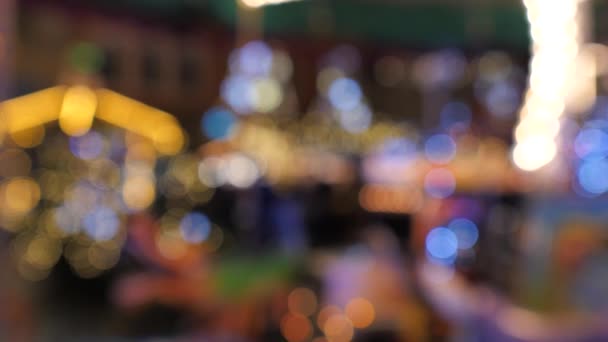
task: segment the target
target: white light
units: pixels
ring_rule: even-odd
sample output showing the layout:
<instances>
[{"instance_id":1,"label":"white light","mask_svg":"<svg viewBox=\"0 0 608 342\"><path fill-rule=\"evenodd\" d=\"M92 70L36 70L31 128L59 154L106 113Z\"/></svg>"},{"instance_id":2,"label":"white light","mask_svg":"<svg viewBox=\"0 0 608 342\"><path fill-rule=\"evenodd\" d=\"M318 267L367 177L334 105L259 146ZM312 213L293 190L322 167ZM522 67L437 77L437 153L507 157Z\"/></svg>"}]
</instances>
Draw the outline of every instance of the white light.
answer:
<instances>
[{"instance_id":1,"label":"white light","mask_svg":"<svg viewBox=\"0 0 608 342\"><path fill-rule=\"evenodd\" d=\"M300 0L240 0L245 6L253 8L257 8L269 5L273 5L278 4L290 2L299 1Z\"/></svg>"},{"instance_id":2,"label":"white light","mask_svg":"<svg viewBox=\"0 0 608 342\"><path fill-rule=\"evenodd\" d=\"M572 87L577 84L575 71L580 60L579 56L582 49L582 17L578 5L583 0L565 0L561 1L541 0L524 0L530 25L533 55L530 64L529 87L525 101L520 113L520 120L515 131L516 144L513 150L513 161L521 170L531 171L538 170L552 161L557 154L557 146L553 139L559 134L560 125L559 121L566 109L572 109L572 104L578 100L572 96Z\"/></svg>"}]
</instances>

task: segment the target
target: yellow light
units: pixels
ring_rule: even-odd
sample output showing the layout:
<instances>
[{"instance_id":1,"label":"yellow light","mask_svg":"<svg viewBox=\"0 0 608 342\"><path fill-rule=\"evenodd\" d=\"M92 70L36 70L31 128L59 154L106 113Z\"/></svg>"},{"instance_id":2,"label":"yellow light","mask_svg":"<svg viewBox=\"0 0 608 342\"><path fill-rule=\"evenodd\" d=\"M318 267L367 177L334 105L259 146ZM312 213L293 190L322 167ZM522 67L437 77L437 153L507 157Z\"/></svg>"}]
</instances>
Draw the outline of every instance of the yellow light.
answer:
<instances>
[{"instance_id":1,"label":"yellow light","mask_svg":"<svg viewBox=\"0 0 608 342\"><path fill-rule=\"evenodd\" d=\"M91 128L97 106L97 96L91 89L85 86L76 86L68 89L65 94L59 117L59 127L67 134L73 136L78 136L83 135L88 132Z\"/></svg>"},{"instance_id":2,"label":"yellow light","mask_svg":"<svg viewBox=\"0 0 608 342\"><path fill-rule=\"evenodd\" d=\"M103 89L97 90L97 96L99 100L97 116L100 119L140 135L152 141L155 147L160 153L170 155L178 153L183 147L185 143L185 136L176 119L169 114L128 98L117 93Z\"/></svg>"},{"instance_id":3,"label":"yellow light","mask_svg":"<svg viewBox=\"0 0 608 342\"><path fill-rule=\"evenodd\" d=\"M12 141L18 146L22 148L32 148L37 146L41 144L45 136L45 130L44 126L35 126L26 129L15 131L10 132L10 136Z\"/></svg>"},{"instance_id":4,"label":"yellow light","mask_svg":"<svg viewBox=\"0 0 608 342\"><path fill-rule=\"evenodd\" d=\"M122 194L125 204L130 208L136 210L142 210L151 205L155 198L156 192L154 183L151 178L143 176L134 176L127 178L123 185Z\"/></svg>"},{"instance_id":5,"label":"yellow light","mask_svg":"<svg viewBox=\"0 0 608 342\"><path fill-rule=\"evenodd\" d=\"M19 216L27 214L30 211L37 205L40 199L40 189L37 183L33 179L27 178L14 178L0 185L0 192L1 196L0 200L2 204L0 209L6 216Z\"/></svg>"},{"instance_id":6,"label":"yellow light","mask_svg":"<svg viewBox=\"0 0 608 342\"><path fill-rule=\"evenodd\" d=\"M6 122L6 126L9 132L17 132L40 126L46 123L51 122L57 119L60 111L66 88L62 86L44 90L20 97L0 103L0 117L2 122Z\"/></svg>"},{"instance_id":7,"label":"yellow light","mask_svg":"<svg viewBox=\"0 0 608 342\"><path fill-rule=\"evenodd\" d=\"M249 95L252 106L257 112L264 113L268 113L273 111L280 105L283 100L283 92L279 83L275 79L267 78L262 78L254 81Z\"/></svg>"}]
</instances>

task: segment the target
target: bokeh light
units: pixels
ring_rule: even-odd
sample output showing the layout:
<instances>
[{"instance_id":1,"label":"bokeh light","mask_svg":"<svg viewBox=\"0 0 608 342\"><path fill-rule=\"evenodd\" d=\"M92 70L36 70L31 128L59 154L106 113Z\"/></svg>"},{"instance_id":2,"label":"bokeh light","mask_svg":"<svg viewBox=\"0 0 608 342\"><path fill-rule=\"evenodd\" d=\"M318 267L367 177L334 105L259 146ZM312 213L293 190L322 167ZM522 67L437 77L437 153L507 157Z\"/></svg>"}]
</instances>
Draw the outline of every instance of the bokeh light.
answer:
<instances>
[{"instance_id":1,"label":"bokeh light","mask_svg":"<svg viewBox=\"0 0 608 342\"><path fill-rule=\"evenodd\" d=\"M332 105L339 110L346 112L354 110L360 103L362 99L362 92L360 86L355 80L348 78L338 78L331 83L328 92L328 97Z\"/></svg>"},{"instance_id":2,"label":"bokeh light","mask_svg":"<svg viewBox=\"0 0 608 342\"><path fill-rule=\"evenodd\" d=\"M71 137L69 143L71 152L77 157L84 160L91 160L97 158L104 152L105 146L105 141L103 136L97 132L91 131L91 132L84 134L86 135Z\"/></svg>"},{"instance_id":3,"label":"bokeh light","mask_svg":"<svg viewBox=\"0 0 608 342\"><path fill-rule=\"evenodd\" d=\"M375 318L375 310L373 304L365 298L354 298L348 302L345 308L345 313L348 318L352 324L356 328L363 329L368 327L374 322Z\"/></svg>"},{"instance_id":4,"label":"bokeh light","mask_svg":"<svg viewBox=\"0 0 608 342\"><path fill-rule=\"evenodd\" d=\"M442 199L451 196L454 192L456 188L456 181L453 174L449 170L445 169L433 169L426 174L424 181L424 186L426 193L433 197Z\"/></svg>"},{"instance_id":5,"label":"bokeh light","mask_svg":"<svg viewBox=\"0 0 608 342\"><path fill-rule=\"evenodd\" d=\"M117 233L120 226L120 221L115 211L107 207L98 207L86 215L83 220L84 232L95 241L106 241L114 238Z\"/></svg>"},{"instance_id":6,"label":"bokeh light","mask_svg":"<svg viewBox=\"0 0 608 342\"><path fill-rule=\"evenodd\" d=\"M448 228L442 227L431 229L426 238L426 249L430 256L437 259L444 260L448 260L453 258L456 256L458 249L458 239L456 234Z\"/></svg>"},{"instance_id":7,"label":"bokeh light","mask_svg":"<svg viewBox=\"0 0 608 342\"><path fill-rule=\"evenodd\" d=\"M459 249L469 249L473 247L477 242L479 237L479 232L478 228L476 224L470 220L463 218L458 218L453 220L448 224L448 228L456 235Z\"/></svg>"},{"instance_id":8,"label":"bokeh light","mask_svg":"<svg viewBox=\"0 0 608 342\"><path fill-rule=\"evenodd\" d=\"M209 139L227 139L231 137L237 125L237 119L232 112L227 109L220 107L214 107L206 112L203 117L201 124L203 132Z\"/></svg>"},{"instance_id":9,"label":"bokeh light","mask_svg":"<svg viewBox=\"0 0 608 342\"><path fill-rule=\"evenodd\" d=\"M182 238L188 242L193 244L197 244L207 240L211 232L211 223L207 217L201 213L189 213L180 221L179 227L181 234Z\"/></svg>"},{"instance_id":10,"label":"bokeh light","mask_svg":"<svg viewBox=\"0 0 608 342\"><path fill-rule=\"evenodd\" d=\"M296 288L289 294L288 299L288 309L292 314L306 316L310 316L316 312L317 308L317 298L315 294L311 289L305 288Z\"/></svg>"},{"instance_id":11,"label":"bokeh light","mask_svg":"<svg viewBox=\"0 0 608 342\"><path fill-rule=\"evenodd\" d=\"M425 152L427 159L434 163L441 164L446 164L450 162L454 157L456 152L456 145L453 139L449 135L443 134L438 134L429 137L426 141L424 146Z\"/></svg>"}]
</instances>

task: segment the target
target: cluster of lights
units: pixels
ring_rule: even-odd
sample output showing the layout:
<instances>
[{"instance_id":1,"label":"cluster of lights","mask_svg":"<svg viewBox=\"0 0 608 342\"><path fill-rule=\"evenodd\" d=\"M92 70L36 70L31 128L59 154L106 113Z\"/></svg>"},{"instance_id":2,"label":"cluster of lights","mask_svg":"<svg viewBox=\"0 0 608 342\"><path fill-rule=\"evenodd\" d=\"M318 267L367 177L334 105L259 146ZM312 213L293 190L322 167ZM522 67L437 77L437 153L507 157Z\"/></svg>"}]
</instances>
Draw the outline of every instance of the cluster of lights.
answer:
<instances>
[{"instance_id":1,"label":"cluster of lights","mask_svg":"<svg viewBox=\"0 0 608 342\"><path fill-rule=\"evenodd\" d=\"M291 76L292 67L290 58L282 51L274 51L265 43L261 41L251 41L232 52L229 61L229 74L221 86L221 97L236 113L243 115L258 113L264 114L276 111L284 101L285 95L284 87Z\"/></svg>"},{"instance_id":2,"label":"cluster of lights","mask_svg":"<svg viewBox=\"0 0 608 342\"><path fill-rule=\"evenodd\" d=\"M579 8L580 0L567 0L558 2L546 0L524 0L531 30L533 56L530 65L529 87L515 133L516 144L513 150L513 160L517 166L523 170L530 171L537 170L550 163L555 157L558 151L556 139L560 131L560 118L568 108L569 87L578 81L573 76L579 58L582 36L581 14Z\"/></svg>"},{"instance_id":3,"label":"cluster of lights","mask_svg":"<svg viewBox=\"0 0 608 342\"><path fill-rule=\"evenodd\" d=\"M343 308L333 305L320 307L316 294L309 288L296 288L289 294L287 302L288 311L281 320L280 326L283 337L290 342L299 342L310 341L313 337L315 330L312 323L317 325L325 337L316 337L312 341L351 341L355 334L355 329L365 329L372 325L376 319L376 311L374 305L367 299L360 297L350 298ZM314 318L316 313L316 321Z\"/></svg>"},{"instance_id":4,"label":"cluster of lights","mask_svg":"<svg viewBox=\"0 0 608 342\"><path fill-rule=\"evenodd\" d=\"M469 250L474 247L478 240L479 236L479 232L477 226L470 220L463 218L458 218L453 220L445 227L438 227L431 230L428 234L425 241L427 254L428 258L435 263L446 266L453 264L458 254L459 250Z\"/></svg>"}]
</instances>

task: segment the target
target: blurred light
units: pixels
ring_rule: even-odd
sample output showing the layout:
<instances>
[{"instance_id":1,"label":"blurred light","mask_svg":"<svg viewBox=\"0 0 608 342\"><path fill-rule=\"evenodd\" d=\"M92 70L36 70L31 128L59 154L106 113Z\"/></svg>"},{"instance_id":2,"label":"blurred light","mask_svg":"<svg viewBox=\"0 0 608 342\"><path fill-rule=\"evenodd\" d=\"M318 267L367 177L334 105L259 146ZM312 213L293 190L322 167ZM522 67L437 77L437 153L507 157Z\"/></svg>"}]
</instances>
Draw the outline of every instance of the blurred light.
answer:
<instances>
[{"instance_id":1,"label":"blurred light","mask_svg":"<svg viewBox=\"0 0 608 342\"><path fill-rule=\"evenodd\" d=\"M421 191L417 189L410 189L398 188L390 186L372 185L364 185L359 194L359 202L362 208L371 212L397 213L406 214L414 213L420 209L423 203L423 197Z\"/></svg>"},{"instance_id":2,"label":"blurred light","mask_svg":"<svg viewBox=\"0 0 608 342\"><path fill-rule=\"evenodd\" d=\"M62 131L67 134L73 136L80 136L89 131L92 125L97 106L97 96L91 89L85 86L76 86L68 89L65 93L63 102L59 116L59 125Z\"/></svg>"},{"instance_id":3,"label":"blurred light","mask_svg":"<svg viewBox=\"0 0 608 342\"><path fill-rule=\"evenodd\" d=\"M181 221L179 225L180 232L183 239L188 242L193 244L197 244L207 240L211 232L211 224L208 218L204 215L200 213L193 212L186 215Z\"/></svg>"},{"instance_id":4,"label":"blurred light","mask_svg":"<svg viewBox=\"0 0 608 342\"><path fill-rule=\"evenodd\" d=\"M94 267L100 270L106 270L111 268L115 266L118 262L120 258L120 248L118 244L113 241L108 241L106 245L94 244L87 249L87 258L89 263Z\"/></svg>"},{"instance_id":5,"label":"blurred light","mask_svg":"<svg viewBox=\"0 0 608 342\"><path fill-rule=\"evenodd\" d=\"M335 314L328 317L323 327L323 331L328 340L332 341L336 341L345 342L349 341L353 338L354 332L353 326L349 319L345 315L341 314Z\"/></svg>"},{"instance_id":6,"label":"blurred light","mask_svg":"<svg viewBox=\"0 0 608 342\"><path fill-rule=\"evenodd\" d=\"M448 228L456 235L459 249L469 249L473 247L476 243L479 236L479 232L477 226L471 221L467 219L461 218L452 220L448 225Z\"/></svg>"},{"instance_id":7,"label":"blurred light","mask_svg":"<svg viewBox=\"0 0 608 342\"><path fill-rule=\"evenodd\" d=\"M18 146L22 148L32 148L37 146L41 144L44 139L45 135L45 126L36 126L27 129L16 131L12 131L10 134L11 140Z\"/></svg>"},{"instance_id":8,"label":"blurred light","mask_svg":"<svg viewBox=\"0 0 608 342\"><path fill-rule=\"evenodd\" d=\"M279 107L283 100L283 91L280 84L275 79L267 78L260 78L254 80L248 90L248 97L250 102L251 108L260 113L269 113Z\"/></svg>"},{"instance_id":9,"label":"blurred light","mask_svg":"<svg viewBox=\"0 0 608 342\"><path fill-rule=\"evenodd\" d=\"M451 259L456 256L458 249L458 239L455 233L447 228L439 227L431 230L426 237L426 249L432 257L443 260L447 259Z\"/></svg>"},{"instance_id":10,"label":"blurred light","mask_svg":"<svg viewBox=\"0 0 608 342\"><path fill-rule=\"evenodd\" d=\"M405 79L406 71L405 64L403 60L397 57L391 56L387 56L382 58L375 63L374 70L375 77L377 82L383 86L388 87L393 87L397 85Z\"/></svg>"},{"instance_id":11,"label":"blurred light","mask_svg":"<svg viewBox=\"0 0 608 342\"><path fill-rule=\"evenodd\" d=\"M35 128L40 132L41 126L46 123L51 122L57 119L63 102L66 87L54 87L23 96L0 103L0 115L11 135L19 132ZM24 147L32 147L30 146L21 146Z\"/></svg>"},{"instance_id":12,"label":"blurred light","mask_svg":"<svg viewBox=\"0 0 608 342\"><path fill-rule=\"evenodd\" d=\"M148 177L142 176L133 176L127 178L124 182L122 189L122 196L125 204L132 210L142 210L150 206L155 199L156 193L154 181Z\"/></svg>"},{"instance_id":13,"label":"blurred light","mask_svg":"<svg viewBox=\"0 0 608 342\"><path fill-rule=\"evenodd\" d=\"M222 107L215 107L205 113L202 120L202 126L203 132L209 139L227 139L231 137L238 122L232 112Z\"/></svg>"},{"instance_id":14,"label":"blurred light","mask_svg":"<svg viewBox=\"0 0 608 342\"><path fill-rule=\"evenodd\" d=\"M352 323L355 328L363 329L368 327L374 322L375 318L375 310L373 305L367 300L363 298L356 298L349 301L345 308L345 313L348 318Z\"/></svg>"},{"instance_id":15,"label":"blurred light","mask_svg":"<svg viewBox=\"0 0 608 342\"><path fill-rule=\"evenodd\" d=\"M61 255L62 249L59 241L43 235L37 235L29 244L25 253L24 258L27 262L37 268L44 270L49 269L57 263Z\"/></svg>"},{"instance_id":16,"label":"blurred light","mask_svg":"<svg viewBox=\"0 0 608 342\"><path fill-rule=\"evenodd\" d=\"M119 219L115 211L107 207L98 207L84 217L83 222L84 232L95 241L106 241L114 238L118 231L120 224Z\"/></svg>"},{"instance_id":17,"label":"blurred light","mask_svg":"<svg viewBox=\"0 0 608 342\"><path fill-rule=\"evenodd\" d=\"M181 151L185 143L185 136L178 122L174 117L167 113L141 103L106 89L97 89L98 105L97 117L100 119L149 139L159 153L167 155L174 155Z\"/></svg>"},{"instance_id":18,"label":"blurred light","mask_svg":"<svg viewBox=\"0 0 608 342\"><path fill-rule=\"evenodd\" d=\"M484 98L484 102L491 114L500 117L507 117L512 115L516 111L520 101L519 89L511 82L503 81L490 86Z\"/></svg>"},{"instance_id":19,"label":"blurred light","mask_svg":"<svg viewBox=\"0 0 608 342\"><path fill-rule=\"evenodd\" d=\"M55 221L59 229L61 229L64 233L69 234L74 234L78 232L81 226L80 217L74 214L70 211L68 207L64 206L55 209L53 213Z\"/></svg>"},{"instance_id":20,"label":"blurred light","mask_svg":"<svg viewBox=\"0 0 608 342\"><path fill-rule=\"evenodd\" d=\"M344 78L345 76L344 72L338 68L332 67L328 67L321 70L317 76L317 89L320 94L327 95L329 92L330 86L338 79Z\"/></svg>"},{"instance_id":21,"label":"blurred light","mask_svg":"<svg viewBox=\"0 0 608 342\"><path fill-rule=\"evenodd\" d=\"M313 333L313 329L312 325L308 319L304 316L287 313L282 319L280 325L280 329L283 336L288 342L303 342L308 341L312 337Z\"/></svg>"},{"instance_id":22,"label":"blurred light","mask_svg":"<svg viewBox=\"0 0 608 342\"><path fill-rule=\"evenodd\" d=\"M340 126L348 132L356 134L361 133L365 131L370 127L372 120L372 114L370 110L367 105L361 103L356 107L352 110L348 111L339 111L338 113Z\"/></svg>"},{"instance_id":23,"label":"blurred light","mask_svg":"<svg viewBox=\"0 0 608 342\"><path fill-rule=\"evenodd\" d=\"M288 308L291 313L297 315L310 316L316 312L317 306L317 298L314 292L307 288L296 288L289 294L288 299Z\"/></svg>"},{"instance_id":24,"label":"blurred light","mask_svg":"<svg viewBox=\"0 0 608 342\"><path fill-rule=\"evenodd\" d=\"M239 49L235 50L234 55L230 57L233 58L237 65L231 65L231 72L234 74L243 73L250 76L266 76L271 72L273 60L273 55L272 51L268 45L261 41L250 41Z\"/></svg>"},{"instance_id":25,"label":"blurred light","mask_svg":"<svg viewBox=\"0 0 608 342\"><path fill-rule=\"evenodd\" d=\"M281 51L273 51L272 75L279 81L284 83L288 82L291 78L293 71L293 65L292 61L290 57L287 52Z\"/></svg>"},{"instance_id":26,"label":"blurred light","mask_svg":"<svg viewBox=\"0 0 608 342\"><path fill-rule=\"evenodd\" d=\"M579 183L584 190L592 194L597 195L602 194L608 191L608 161L604 159L592 160L584 162L580 167L577 174Z\"/></svg>"},{"instance_id":27,"label":"blurred light","mask_svg":"<svg viewBox=\"0 0 608 342\"><path fill-rule=\"evenodd\" d=\"M415 61L413 68L413 75L417 82L424 88L432 88L452 85L463 77L467 61L460 51L453 50L447 50L430 54L422 56Z\"/></svg>"},{"instance_id":28,"label":"blurred light","mask_svg":"<svg viewBox=\"0 0 608 342\"><path fill-rule=\"evenodd\" d=\"M1 202L0 210L5 214L9 216L18 216L25 215L35 207L36 207L40 199L40 187L32 178L13 178L0 184L0 204Z\"/></svg>"},{"instance_id":29,"label":"blurred light","mask_svg":"<svg viewBox=\"0 0 608 342\"><path fill-rule=\"evenodd\" d=\"M203 159L200 163L198 167L198 175L199 179L204 185L215 188L224 185L226 181L226 176L223 172L225 163L226 163L223 159L215 157L208 157Z\"/></svg>"},{"instance_id":30,"label":"blurred light","mask_svg":"<svg viewBox=\"0 0 608 342\"><path fill-rule=\"evenodd\" d=\"M247 95L252 93L253 80L249 77L238 75L233 75L224 80L221 86L221 93L222 99L234 109L238 114L248 114L252 109L250 99Z\"/></svg>"},{"instance_id":31,"label":"blurred light","mask_svg":"<svg viewBox=\"0 0 608 342\"><path fill-rule=\"evenodd\" d=\"M342 44L332 49L324 58L321 65L327 66L334 67L342 71L346 74L351 75L356 73L360 69L361 63L361 56L358 50L355 46L347 44Z\"/></svg>"},{"instance_id":32,"label":"blurred light","mask_svg":"<svg viewBox=\"0 0 608 342\"><path fill-rule=\"evenodd\" d=\"M322 331L328 319L332 316L336 315L340 315L343 311L338 307L333 305L329 305L322 308L319 312L317 316L317 325Z\"/></svg>"},{"instance_id":33,"label":"blurred light","mask_svg":"<svg viewBox=\"0 0 608 342\"><path fill-rule=\"evenodd\" d=\"M225 167L224 171L226 179L230 184L238 188L247 188L253 185L257 181L260 176L260 172L255 162L250 158L242 154L234 154L228 158L228 159L224 165Z\"/></svg>"},{"instance_id":34,"label":"blurred light","mask_svg":"<svg viewBox=\"0 0 608 342\"><path fill-rule=\"evenodd\" d=\"M361 103L362 97L362 92L358 83L352 79L346 78L339 78L332 82L328 91L328 97L332 105L337 109L341 111L353 111Z\"/></svg>"},{"instance_id":35,"label":"blurred light","mask_svg":"<svg viewBox=\"0 0 608 342\"><path fill-rule=\"evenodd\" d=\"M590 160L591 159L600 159L608 156L608 134L602 130L595 128L588 128L580 131L575 140L574 145L574 149L577 155L582 159Z\"/></svg>"},{"instance_id":36,"label":"blurred light","mask_svg":"<svg viewBox=\"0 0 608 342\"><path fill-rule=\"evenodd\" d=\"M569 93L576 93L576 87L586 87L580 83L579 75L575 72L579 67L581 43L583 36L583 18L579 10L579 0L573 0L554 2L542 0L525 0L525 4L530 25L533 55L530 64L529 87L524 105L520 113L520 121L516 130L516 144L513 150L513 162L521 169L527 171L535 171L550 163L557 154L557 146L553 140L555 136L547 133L546 126L559 127L559 119L570 106L580 100ZM529 129L521 130L522 126Z\"/></svg>"},{"instance_id":37,"label":"blurred light","mask_svg":"<svg viewBox=\"0 0 608 342\"><path fill-rule=\"evenodd\" d=\"M441 199L446 198L452 195L456 188L456 181L453 175L449 170L445 169L433 169L427 173L424 182L425 191L432 197Z\"/></svg>"},{"instance_id":38,"label":"blurred light","mask_svg":"<svg viewBox=\"0 0 608 342\"><path fill-rule=\"evenodd\" d=\"M100 156L104 150L105 144L104 137L100 134L96 132L90 132L82 136L71 137L69 141L70 151L76 156L81 159L85 160L89 160L94 159Z\"/></svg>"},{"instance_id":39,"label":"blurred light","mask_svg":"<svg viewBox=\"0 0 608 342\"><path fill-rule=\"evenodd\" d=\"M518 143L513 150L513 160L520 169L527 171L533 171L537 170L551 162L554 158L557 152L557 147L552 138L545 136L531 136L531 137Z\"/></svg>"},{"instance_id":40,"label":"blurred light","mask_svg":"<svg viewBox=\"0 0 608 342\"><path fill-rule=\"evenodd\" d=\"M460 102L450 102L445 105L441 111L440 115L441 117L441 127L444 129L448 129L455 128L461 131L467 130L471 124L472 118L472 113L470 108L467 104Z\"/></svg>"},{"instance_id":41,"label":"blurred light","mask_svg":"<svg viewBox=\"0 0 608 342\"><path fill-rule=\"evenodd\" d=\"M448 135L442 134L438 134L430 137L426 140L425 145L425 152L427 159L434 163L441 164L446 164L450 162L454 157L456 153L456 145L453 139Z\"/></svg>"}]
</instances>

